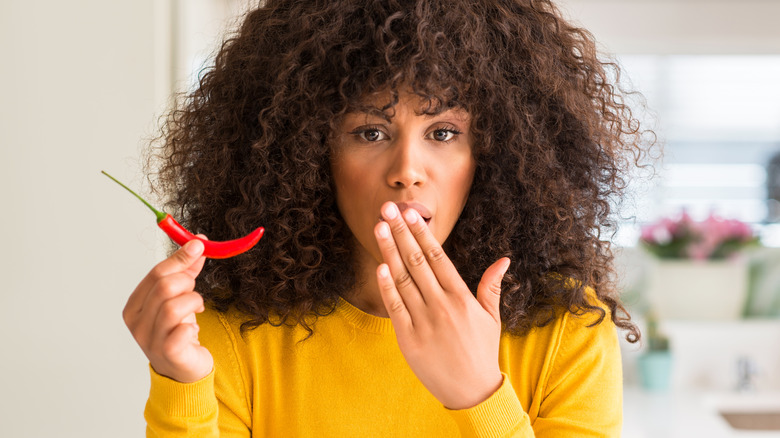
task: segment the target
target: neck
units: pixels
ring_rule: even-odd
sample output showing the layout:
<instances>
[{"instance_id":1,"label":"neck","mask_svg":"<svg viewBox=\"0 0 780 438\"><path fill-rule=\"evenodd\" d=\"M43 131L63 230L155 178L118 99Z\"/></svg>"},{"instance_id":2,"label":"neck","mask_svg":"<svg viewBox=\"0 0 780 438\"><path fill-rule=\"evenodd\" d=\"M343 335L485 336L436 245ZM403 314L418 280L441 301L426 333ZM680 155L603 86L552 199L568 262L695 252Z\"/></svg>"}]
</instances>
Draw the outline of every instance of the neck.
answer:
<instances>
[{"instance_id":1,"label":"neck","mask_svg":"<svg viewBox=\"0 0 780 438\"><path fill-rule=\"evenodd\" d=\"M380 294L376 276L376 271L379 264L376 259L365 251L361 251L357 264L357 285L344 299L357 308L368 314L383 317L389 317Z\"/></svg>"}]
</instances>

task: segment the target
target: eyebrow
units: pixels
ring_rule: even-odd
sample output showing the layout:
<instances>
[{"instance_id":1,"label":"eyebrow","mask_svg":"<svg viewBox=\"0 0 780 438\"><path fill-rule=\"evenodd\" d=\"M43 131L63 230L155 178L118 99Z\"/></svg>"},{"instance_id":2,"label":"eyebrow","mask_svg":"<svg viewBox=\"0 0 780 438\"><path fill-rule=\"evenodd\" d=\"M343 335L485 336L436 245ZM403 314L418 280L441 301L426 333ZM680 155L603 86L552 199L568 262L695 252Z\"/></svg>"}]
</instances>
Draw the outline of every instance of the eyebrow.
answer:
<instances>
[{"instance_id":1,"label":"eyebrow","mask_svg":"<svg viewBox=\"0 0 780 438\"><path fill-rule=\"evenodd\" d=\"M382 108L371 105L364 105L347 111L344 115L362 115L379 117L390 123L395 114L393 106L389 104ZM433 107L427 105L420 110L415 110L415 115L423 115L431 117L434 117L453 111L457 113L464 113L468 115L469 113L464 107L459 105L449 106L439 106L437 110L428 110Z\"/></svg>"}]
</instances>

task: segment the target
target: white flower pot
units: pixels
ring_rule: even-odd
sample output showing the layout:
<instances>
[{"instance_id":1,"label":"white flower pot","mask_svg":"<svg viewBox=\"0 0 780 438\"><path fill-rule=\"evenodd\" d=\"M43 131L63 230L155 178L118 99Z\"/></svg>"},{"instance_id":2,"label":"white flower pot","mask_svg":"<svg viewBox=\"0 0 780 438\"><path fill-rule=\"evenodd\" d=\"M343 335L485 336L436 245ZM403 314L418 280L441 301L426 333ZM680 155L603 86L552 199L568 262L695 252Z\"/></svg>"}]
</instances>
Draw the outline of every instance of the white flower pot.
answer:
<instances>
[{"instance_id":1,"label":"white flower pot","mask_svg":"<svg viewBox=\"0 0 780 438\"><path fill-rule=\"evenodd\" d=\"M748 267L745 259L739 258L728 260L706 261L680 260L656 260L651 269L646 294L647 302L660 319L711 320L734 320L742 317L746 299L748 282Z\"/></svg>"}]
</instances>

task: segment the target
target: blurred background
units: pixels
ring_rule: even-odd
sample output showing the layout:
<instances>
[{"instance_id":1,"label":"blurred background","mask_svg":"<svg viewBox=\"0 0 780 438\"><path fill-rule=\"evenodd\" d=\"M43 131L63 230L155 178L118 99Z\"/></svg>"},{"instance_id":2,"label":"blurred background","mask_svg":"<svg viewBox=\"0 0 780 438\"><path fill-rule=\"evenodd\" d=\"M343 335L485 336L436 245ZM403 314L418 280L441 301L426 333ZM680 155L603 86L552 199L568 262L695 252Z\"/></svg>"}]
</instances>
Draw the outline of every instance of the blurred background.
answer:
<instances>
[{"instance_id":1,"label":"blurred background","mask_svg":"<svg viewBox=\"0 0 780 438\"><path fill-rule=\"evenodd\" d=\"M0 1L0 83L5 84L0 101L0 182L4 204L0 224L4 234L0 273L0 437L95 436L135 437L144 435L143 409L148 390L147 362L122 323L120 311L136 283L165 253L167 241L146 209L99 173L103 169L145 194L149 187L143 175L144 152L174 91L192 88L222 40L251 2L244 0L138 0L131 2ZM780 0L565 0L557 3L569 19L591 31L605 56L622 67L621 85L640 92L627 101L663 145L663 159L648 161L655 172L638 172L631 182L615 235L617 270L626 305L646 334L641 345L624 342L625 436L743 436L723 411L735 409L748 417L757 411L780 414L780 77ZM727 257L713 249L721 243L729 247Z\"/></svg>"}]
</instances>

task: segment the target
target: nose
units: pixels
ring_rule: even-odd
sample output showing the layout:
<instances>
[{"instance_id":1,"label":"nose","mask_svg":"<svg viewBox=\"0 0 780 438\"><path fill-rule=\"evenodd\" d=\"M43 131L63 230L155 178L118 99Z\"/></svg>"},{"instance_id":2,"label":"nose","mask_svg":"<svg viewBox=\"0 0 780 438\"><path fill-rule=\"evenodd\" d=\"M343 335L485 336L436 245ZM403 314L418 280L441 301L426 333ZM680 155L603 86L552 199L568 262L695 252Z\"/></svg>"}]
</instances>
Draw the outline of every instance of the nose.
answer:
<instances>
[{"instance_id":1,"label":"nose","mask_svg":"<svg viewBox=\"0 0 780 438\"><path fill-rule=\"evenodd\" d=\"M425 184L427 177L424 153L422 142L411 138L399 138L391 149L390 165L388 168L386 177L388 185L395 188L409 188Z\"/></svg>"}]
</instances>

